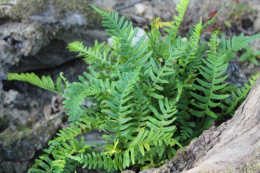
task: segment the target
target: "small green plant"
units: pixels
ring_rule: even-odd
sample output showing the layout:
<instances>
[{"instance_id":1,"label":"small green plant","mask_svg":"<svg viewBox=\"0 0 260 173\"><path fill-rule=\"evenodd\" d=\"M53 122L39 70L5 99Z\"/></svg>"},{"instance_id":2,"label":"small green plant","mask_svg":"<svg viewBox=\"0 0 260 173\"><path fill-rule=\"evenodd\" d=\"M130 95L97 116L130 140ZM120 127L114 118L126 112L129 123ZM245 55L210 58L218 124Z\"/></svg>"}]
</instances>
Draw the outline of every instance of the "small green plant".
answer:
<instances>
[{"instance_id":1,"label":"small green plant","mask_svg":"<svg viewBox=\"0 0 260 173\"><path fill-rule=\"evenodd\" d=\"M7 79L25 81L46 89L62 94L65 99L63 105L69 117L70 126L60 131L55 139L49 142L49 148L42 150L45 152L35 163L29 172L71 172L80 165L84 168L103 168L110 172L114 170L122 170L129 167L146 168L160 165L166 159L173 157L178 149L187 144L194 138L198 137L202 131L210 127L212 123L224 117L232 115L237 106L241 103L256 80L257 75L252 78L245 88L238 88L230 85L224 80L229 76L224 74L228 66L228 61L235 56L234 52L239 50L248 45L250 41L260 37L260 34L248 38L243 35L237 36L227 40L223 37L219 40L217 31L213 33L209 42L199 43L201 33L206 24L202 25L201 20L185 39L178 35L178 30L188 6L188 0L181 0L177 6L178 16L174 16L174 22L161 22L158 17L152 22L150 31L134 43L133 39L137 34L138 28L133 29L132 23L124 20L124 17L119 18L118 13L104 11L92 6L103 18L103 25L107 27L106 32L113 40L113 47L108 46L104 43L95 43L94 47L87 48L82 43L77 41L69 44L68 49L72 52L79 52L78 56L83 57L88 66L89 73L85 72L82 76L79 76L79 82L70 83L61 75L55 84L50 77L38 78L34 73L20 74L9 74ZM96 128L104 133L103 137L105 144L101 146L85 144L85 140L82 134L90 132ZM94 104L90 107L83 105L85 99L91 100ZM164 38L159 30L164 28L167 34Z\"/></svg>"},{"instance_id":2,"label":"small green plant","mask_svg":"<svg viewBox=\"0 0 260 173\"><path fill-rule=\"evenodd\" d=\"M259 58L260 52L260 51L256 51L252 50L252 49L249 45L248 47L247 45L246 50L240 57L239 60L240 62L249 61L254 64L258 66L259 64L257 60Z\"/></svg>"}]
</instances>

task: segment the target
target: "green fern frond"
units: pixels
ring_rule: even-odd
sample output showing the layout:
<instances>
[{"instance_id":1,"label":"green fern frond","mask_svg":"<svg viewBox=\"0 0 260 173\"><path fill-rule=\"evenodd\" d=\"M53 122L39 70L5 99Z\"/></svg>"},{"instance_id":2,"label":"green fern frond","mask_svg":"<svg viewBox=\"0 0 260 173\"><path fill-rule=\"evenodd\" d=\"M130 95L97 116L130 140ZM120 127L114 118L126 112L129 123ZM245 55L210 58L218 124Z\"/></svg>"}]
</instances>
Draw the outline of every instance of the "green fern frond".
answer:
<instances>
[{"instance_id":1,"label":"green fern frond","mask_svg":"<svg viewBox=\"0 0 260 173\"><path fill-rule=\"evenodd\" d=\"M227 77L227 75L223 76L228 66L229 65L222 60L225 58L225 54L223 55L212 54L208 54L208 57L205 59L203 59L205 66L201 66L200 69L200 74L204 77L202 78L198 78L195 80L199 83L193 85L194 87L198 92L191 92L191 95L197 100L192 103L192 105L194 105L197 109L198 110L193 109L191 112L193 116L206 118L204 117L207 115L215 119L219 117L212 111L213 108L218 106L220 103L219 101L228 97L228 95L224 94L223 95L219 94L218 95L218 91L224 88L227 84L222 84Z\"/></svg>"},{"instance_id":2,"label":"green fern frond","mask_svg":"<svg viewBox=\"0 0 260 173\"><path fill-rule=\"evenodd\" d=\"M83 137L82 137L80 142L75 138L81 134L88 132L99 126L100 120L95 118L88 117L84 117L79 120L76 124L62 130L60 130L55 139L49 142L49 147L48 149L44 149L45 154L41 156L40 155L40 159L37 159L35 163L31 169L29 169L29 172L35 172L39 173L44 172L57 172L59 173L64 171L64 168L71 166L75 166L75 164L69 163L68 162L69 157L68 156L69 154L78 153L80 154L86 151L86 149L90 148L90 146L89 145L85 145L85 141ZM54 160L49 158L54 158Z\"/></svg>"},{"instance_id":3,"label":"green fern frond","mask_svg":"<svg viewBox=\"0 0 260 173\"><path fill-rule=\"evenodd\" d=\"M177 103L178 111L176 114L176 118L177 117L176 121L180 122L180 127L179 125L180 131L180 138L181 142L187 141L188 138L189 140L193 133L193 129L196 127L196 123L192 121L192 116L190 112L190 108L192 97L190 93L191 89L185 88L179 102Z\"/></svg>"},{"instance_id":4,"label":"green fern frond","mask_svg":"<svg viewBox=\"0 0 260 173\"><path fill-rule=\"evenodd\" d=\"M182 66L182 68L178 70L181 75L185 75L184 78L187 78L192 75L196 75L194 74L198 69L199 64L200 66L201 59L198 57L200 57L198 54L199 47L200 49L199 42L200 38L202 29L202 20L200 20L200 22L195 25L190 42L187 44L186 45L186 51L185 58L179 60L178 63L178 64Z\"/></svg>"},{"instance_id":5,"label":"green fern frond","mask_svg":"<svg viewBox=\"0 0 260 173\"><path fill-rule=\"evenodd\" d=\"M84 77L80 75L79 80L80 78L81 82L74 82L71 84L69 84L69 86L65 91L64 97L67 99L62 103L64 103L64 107L70 116L69 117L69 121L74 122L78 120L79 118L84 116L83 106L82 104L84 100L88 97L95 97L98 99L100 99L105 96L105 94L111 92L109 91L113 89L113 84L108 81L108 80L104 81L100 79L98 79L94 76L93 75L88 73L84 73Z\"/></svg>"},{"instance_id":6,"label":"green fern frond","mask_svg":"<svg viewBox=\"0 0 260 173\"><path fill-rule=\"evenodd\" d=\"M175 71L173 68L173 58L170 58L165 61L167 62L164 62L164 65L162 65L158 63L155 62L153 58L150 58L150 61L151 65L149 71L150 76L152 81L153 81L152 88L155 88L157 90L163 90L163 87L159 85L169 83L167 82L169 81L164 78L169 75L173 75Z\"/></svg>"},{"instance_id":7,"label":"green fern frond","mask_svg":"<svg viewBox=\"0 0 260 173\"><path fill-rule=\"evenodd\" d=\"M123 168L122 164L123 160L122 155L117 155L113 158L109 155L104 154L104 152L99 153L91 152L92 153L87 153L74 156L72 155L68 155L71 159L76 161L82 164L83 166L83 168L93 169L100 168L104 168L109 171L113 168L116 170L121 170L122 172Z\"/></svg>"},{"instance_id":8,"label":"green fern frond","mask_svg":"<svg viewBox=\"0 0 260 173\"><path fill-rule=\"evenodd\" d=\"M195 40L194 45L194 46L198 46L199 41L201 36L201 33L203 28L202 23L202 19L200 19L200 22L195 25L194 30L192 34L192 39Z\"/></svg>"},{"instance_id":9,"label":"green fern frond","mask_svg":"<svg viewBox=\"0 0 260 173\"><path fill-rule=\"evenodd\" d=\"M111 53L111 48L103 43L99 44L96 40L94 47L88 48L84 46L82 42L76 41L71 43L69 43L67 48L68 48L70 52L77 52L79 53L78 56L79 57L83 56L86 63L91 64L95 63L95 64L99 65L100 69L104 70L113 69L112 65L113 53Z\"/></svg>"},{"instance_id":10,"label":"green fern frond","mask_svg":"<svg viewBox=\"0 0 260 173\"><path fill-rule=\"evenodd\" d=\"M75 138L76 137L84 132L87 132L99 126L100 121L99 119L87 116L84 116L86 117L80 119L79 121L74 124L76 125L71 126L61 130L57 134L58 137L57 137L53 140L48 143L51 144L55 145L54 143L62 141L64 141Z\"/></svg>"},{"instance_id":11,"label":"green fern frond","mask_svg":"<svg viewBox=\"0 0 260 173\"><path fill-rule=\"evenodd\" d=\"M106 121L107 122L99 127L101 128L111 132L117 133L118 137L126 135L133 130L135 129L130 127L133 125L136 126L136 123L131 123L132 117L127 115L132 114L133 110L133 106L134 104L130 102L133 97L131 94L134 90L134 86L138 80L139 73L140 72L136 71L135 72L131 72L123 74L120 78L115 84L115 89L111 91L111 97L108 99L102 101L101 104L103 104L106 106L103 106L102 113L106 113L110 118Z\"/></svg>"},{"instance_id":12,"label":"green fern frond","mask_svg":"<svg viewBox=\"0 0 260 173\"><path fill-rule=\"evenodd\" d=\"M227 115L229 114L233 116L237 106L241 104L243 102L251 88L252 88L257 79L259 75L260 74L256 74L252 76L251 75L251 79L249 79L249 83L245 83L245 86L240 88L236 87L235 86L236 90L231 90L231 97L233 98L227 98L224 100L224 104L221 104L221 108L226 112L223 114ZM225 89L225 91L226 93L228 89Z\"/></svg>"},{"instance_id":13,"label":"green fern frond","mask_svg":"<svg viewBox=\"0 0 260 173\"><path fill-rule=\"evenodd\" d=\"M217 52L217 48L220 43L219 39L218 38L218 31L215 32L211 35L210 42L208 42L208 46L210 48L206 51L209 53L216 54Z\"/></svg>"},{"instance_id":14,"label":"green fern frond","mask_svg":"<svg viewBox=\"0 0 260 173\"><path fill-rule=\"evenodd\" d=\"M83 112L82 103L85 98L92 95L90 86L88 86L85 84L79 82L75 82L71 84L69 84L69 87L64 91L66 92L64 96L65 96L66 100L62 103L64 103L64 109L65 107L67 112L70 116L69 117L69 121L74 122L77 120L78 120L78 118L83 116Z\"/></svg>"},{"instance_id":15,"label":"green fern frond","mask_svg":"<svg viewBox=\"0 0 260 173\"><path fill-rule=\"evenodd\" d=\"M72 140L68 140L68 143L62 142L58 147L54 147L50 146L49 149L45 149L43 152L48 153L41 156L39 160L38 158L32 168L29 169L28 172L45 173L52 173L52 172L56 173L67 172L63 169L70 170L74 168L75 168L76 163L69 160L68 154L74 154L86 150L89 146L84 145L84 146L77 141L79 140L73 139Z\"/></svg>"},{"instance_id":16,"label":"green fern frond","mask_svg":"<svg viewBox=\"0 0 260 173\"><path fill-rule=\"evenodd\" d=\"M164 55L165 59L160 59L156 60L154 57L150 57L150 61L148 65L145 67L144 78L141 79L147 81L147 85L144 84L144 89L148 95L157 99L163 99L164 97L160 92L164 90L164 87L171 87L168 82L174 82L172 85L176 85L174 77L175 75L175 68L177 68L175 64L173 63L179 59L187 54L187 50L185 49L188 49L187 45L181 43L177 48L175 48L171 45L169 46L167 50L164 51ZM174 78L171 80L169 79Z\"/></svg>"},{"instance_id":17,"label":"green fern frond","mask_svg":"<svg viewBox=\"0 0 260 173\"><path fill-rule=\"evenodd\" d=\"M104 168L109 171L113 168L116 170L121 170L121 171L127 167L130 166L131 161L135 162L135 160L133 150L128 150L124 151L119 151L113 154L114 155L106 154L106 152L99 152L101 153L94 152L80 153L76 155L68 154L68 157L73 160L78 162L83 165L83 168L93 169L100 168Z\"/></svg>"},{"instance_id":18,"label":"green fern frond","mask_svg":"<svg viewBox=\"0 0 260 173\"><path fill-rule=\"evenodd\" d=\"M157 131L158 129L159 131L174 132L176 129L177 128L173 125L172 124L176 119L178 117L173 117L177 112L177 110L175 106L170 101L169 103L168 98L163 99L165 100L159 100L159 107L161 111L161 113L158 112L156 108L150 105L149 106L149 107L154 114L154 116L147 116L147 119L150 121L147 121L147 126L151 128L150 129Z\"/></svg>"},{"instance_id":19,"label":"green fern frond","mask_svg":"<svg viewBox=\"0 0 260 173\"><path fill-rule=\"evenodd\" d=\"M14 73L9 73L8 76L8 80L17 80L27 82L31 84L35 85L42 88L56 93L61 94L63 93L63 89L67 86L65 85L63 85L62 82L61 78L58 77L56 81L56 85L53 81L49 76L42 76L41 80L36 74L32 73L20 73L22 74ZM61 74L62 76L62 73Z\"/></svg>"},{"instance_id":20,"label":"green fern frond","mask_svg":"<svg viewBox=\"0 0 260 173\"><path fill-rule=\"evenodd\" d=\"M168 146L172 146L171 147L177 144L178 146L182 147L178 141L176 139L172 138L173 134L172 132L167 132L158 130L156 131L152 130L148 130L140 129L138 134L134 139L134 140L129 143L125 143L126 148L127 147L131 154L131 157L130 155L133 164L135 164L136 160L132 154L136 152L140 153L140 159L141 161L144 157L145 159L146 154L153 153L153 154L156 153L156 149L161 150L161 147L164 148Z\"/></svg>"},{"instance_id":21,"label":"green fern frond","mask_svg":"<svg viewBox=\"0 0 260 173\"><path fill-rule=\"evenodd\" d=\"M171 42L176 38L179 28L182 22L188 6L189 2L189 0L180 0L179 4L177 4L176 11L179 13L178 16L174 15L173 18L174 18L174 22L172 23L174 23L171 27L170 25L170 29L165 29L166 32L168 32L168 34L166 38L166 44L167 44Z\"/></svg>"},{"instance_id":22,"label":"green fern frond","mask_svg":"<svg viewBox=\"0 0 260 173\"><path fill-rule=\"evenodd\" d=\"M123 66L119 66L119 70L122 72L129 72L134 70L134 69L142 67L145 63L151 56L153 52L154 51L150 51L147 53L144 52L147 50L148 46L144 46L143 48L138 51L137 52L137 53L130 58L125 62Z\"/></svg>"},{"instance_id":23,"label":"green fern frond","mask_svg":"<svg viewBox=\"0 0 260 173\"><path fill-rule=\"evenodd\" d=\"M113 37L117 37L121 39L126 43L132 30L132 23L127 21L126 22L124 21L125 17L124 16L119 19L119 15L118 13L108 12L102 10L92 5L91 6L92 8L100 14L103 18L103 25L109 28L110 29L106 29L107 35L109 35Z\"/></svg>"},{"instance_id":24,"label":"green fern frond","mask_svg":"<svg viewBox=\"0 0 260 173\"><path fill-rule=\"evenodd\" d=\"M231 58L235 57L235 54L233 52L241 50L243 48L247 47L249 43L250 42L258 38L260 38L260 34L255 35L253 36L249 36L245 37L243 33L239 36L234 36L230 39L226 40L224 39L226 38L222 37L219 45L219 52L225 52L227 54L225 60L227 63Z\"/></svg>"},{"instance_id":25,"label":"green fern frond","mask_svg":"<svg viewBox=\"0 0 260 173\"><path fill-rule=\"evenodd\" d=\"M124 21L125 17L124 16L119 19L119 14L114 12L106 12L92 5L91 6L99 13L100 13L103 18L103 26L107 27L109 29L106 29L106 33L114 38L116 46L114 46L116 50L117 54L121 55L127 59L131 57L135 54L135 53L140 47L144 40L146 36L145 35L134 45L133 46L132 40L136 35L138 31L137 27L134 31L133 29L132 22Z\"/></svg>"},{"instance_id":26,"label":"green fern frond","mask_svg":"<svg viewBox=\"0 0 260 173\"><path fill-rule=\"evenodd\" d=\"M191 138L189 137L191 137L193 133L193 129L196 127L196 123L194 123L194 122L183 119L180 119L181 124L180 129L181 138L181 142L186 141L188 141L186 140Z\"/></svg>"}]
</instances>

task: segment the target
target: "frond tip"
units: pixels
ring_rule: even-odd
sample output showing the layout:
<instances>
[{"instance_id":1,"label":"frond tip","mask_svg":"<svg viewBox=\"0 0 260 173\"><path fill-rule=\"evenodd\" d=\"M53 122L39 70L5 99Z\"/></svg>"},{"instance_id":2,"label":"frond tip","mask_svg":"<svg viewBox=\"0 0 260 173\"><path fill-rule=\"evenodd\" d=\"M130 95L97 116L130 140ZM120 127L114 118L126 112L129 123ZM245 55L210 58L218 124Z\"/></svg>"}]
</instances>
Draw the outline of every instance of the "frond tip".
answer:
<instances>
[{"instance_id":1,"label":"frond tip","mask_svg":"<svg viewBox=\"0 0 260 173\"><path fill-rule=\"evenodd\" d=\"M27 82L31 84L35 85L44 89L57 93L62 94L64 86L63 86L61 82L61 78L59 77L57 78L56 83L55 85L53 81L49 76L42 76L41 80L36 74L32 73L20 73L22 74L14 73L9 73L8 76L8 80L17 80ZM62 79L64 79L64 78L61 72Z\"/></svg>"}]
</instances>

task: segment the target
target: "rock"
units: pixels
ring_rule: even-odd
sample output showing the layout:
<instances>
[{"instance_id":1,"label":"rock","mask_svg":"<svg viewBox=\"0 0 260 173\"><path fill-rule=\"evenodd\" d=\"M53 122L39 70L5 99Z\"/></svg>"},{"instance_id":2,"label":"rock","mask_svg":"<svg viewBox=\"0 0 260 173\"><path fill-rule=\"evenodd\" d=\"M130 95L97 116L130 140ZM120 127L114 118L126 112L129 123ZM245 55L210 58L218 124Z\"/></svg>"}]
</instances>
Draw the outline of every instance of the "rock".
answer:
<instances>
[{"instance_id":1,"label":"rock","mask_svg":"<svg viewBox=\"0 0 260 173\"><path fill-rule=\"evenodd\" d=\"M0 64L3 68L4 75L11 71L12 72L20 72L55 67L75 58L75 54L71 54L66 51L66 47L69 42L77 40L86 40L84 45L89 46L93 45L94 36L99 35L99 39L104 36L104 32L100 32L97 34L92 34L99 31L87 32L90 30L101 27L101 16L98 14L88 5L89 1L81 0L76 0L72 2L67 0L60 0L54 1L50 0L46 1L38 0L5 0L4 2L0 2L0 17L1 21L0 26ZM101 41L106 39L105 36ZM69 38L65 36L69 34Z\"/></svg>"},{"instance_id":2,"label":"rock","mask_svg":"<svg viewBox=\"0 0 260 173\"><path fill-rule=\"evenodd\" d=\"M257 18L254 22L254 26L253 24L254 30L256 32L260 32L260 18Z\"/></svg>"},{"instance_id":3,"label":"rock","mask_svg":"<svg viewBox=\"0 0 260 173\"><path fill-rule=\"evenodd\" d=\"M57 129L59 128L62 121L62 116L63 115L59 114L51 119L43 120L42 122L38 123L31 129L26 126L21 126L18 128L13 130L9 128L4 131L0 134L0 172L6 172L10 173L21 172L26 172L29 162L35 155L36 151L41 150L45 145L52 137L56 132Z\"/></svg>"},{"instance_id":4,"label":"rock","mask_svg":"<svg viewBox=\"0 0 260 173\"><path fill-rule=\"evenodd\" d=\"M242 73L241 71L240 73L239 67L236 61L234 60L230 60L228 66L227 70L225 74L229 74L229 75L225 81L226 82L227 82L231 85L236 86L240 88L244 86L245 83L248 83L248 81L244 76Z\"/></svg>"},{"instance_id":5,"label":"rock","mask_svg":"<svg viewBox=\"0 0 260 173\"><path fill-rule=\"evenodd\" d=\"M125 170L120 173L135 173L135 171L131 170Z\"/></svg>"},{"instance_id":6,"label":"rock","mask_svg":"<svg viewBox=\"0 0 260 173\"><path fill-rule=\"evenodd\" d=\"M7 121L9 126L14 126L19 125L17 126L31 125L36 120L36 116L41 117L40 108L38 101L27 98L16 91L12 90L8 91L10 92L0 92L1 99L0 112L0 121L4 121L2 120L3 118L5 122Z\"/></svg>"},{"instance_id":7,"label":"rock","mask_svg":"<svg viewBox=\"0 0 260 173\"><path fill-rule=\"evenodd\" d=\"M31 164L31 161L35 155L36 152L42 149L53 136L60 127L62 122L62 112L54 116L53 113L48 119L44 118L42 111L43 104L45 99L41 98L37 99L35 98L29 97L14 90L9 90L8 92L0 90L0 154L0 172L15 173L25 172L28 168L28 164Z\"/></svg>"},{"instance_id":8,"label":"rock","mask_svg":"<svg viewBox=\"0 0 260 173\"><path fill-rule=\"evenodd\" d=\"M255 32L260 32L260 5L256 3L253 4L252 3L250 8L254 9L256 14L257 14L256 17L255 21L254 22L253 27Z\"/></svg>"}]
</instances>

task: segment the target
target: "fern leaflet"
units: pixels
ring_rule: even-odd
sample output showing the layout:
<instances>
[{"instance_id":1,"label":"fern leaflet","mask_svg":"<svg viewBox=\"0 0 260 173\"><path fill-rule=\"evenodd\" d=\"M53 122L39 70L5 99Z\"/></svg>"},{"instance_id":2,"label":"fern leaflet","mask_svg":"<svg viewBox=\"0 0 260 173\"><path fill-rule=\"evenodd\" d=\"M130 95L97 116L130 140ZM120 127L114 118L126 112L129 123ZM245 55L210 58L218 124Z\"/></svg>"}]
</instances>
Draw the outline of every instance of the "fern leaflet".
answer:
<instances>
[{"instance_id":1,"label":"fern leaflet","mask_svg":"<svg viewBox=\"0 0 260 173\"><path fill-rule=\"evenodd\" d=\"M63 90L66 86L66 85L62 85L62 80L63 79L65 80L65 84L67 83L66 79L63 77L63 73L61 73L61 74L62 79L60 77L57 78L56 83L56 85L53 81L49 76L42 76L41 80L36 74L32 73L23 73L19 74L15 73L9 73L8 76L8 80L17 80L27 82L42 88L59 94L62 94Z\"/></svg>"}]
</instances>

